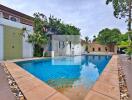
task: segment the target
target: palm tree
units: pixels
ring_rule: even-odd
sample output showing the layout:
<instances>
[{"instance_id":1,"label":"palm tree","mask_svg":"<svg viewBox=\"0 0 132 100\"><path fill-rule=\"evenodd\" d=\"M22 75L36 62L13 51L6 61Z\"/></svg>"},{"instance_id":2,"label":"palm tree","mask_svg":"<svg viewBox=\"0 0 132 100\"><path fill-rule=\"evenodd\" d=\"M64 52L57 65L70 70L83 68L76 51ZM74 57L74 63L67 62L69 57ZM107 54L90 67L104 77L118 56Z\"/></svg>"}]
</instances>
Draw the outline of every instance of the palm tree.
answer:
<instances>
[{"instance_id":1,"label":"palm tree","mask_svg":"<svg viewBox=\"0 0 132 100\"><path fill-rule=\"evenodd\" d=\"M93 39L93 41L96 41L96 36L94 34Z\"/></svg>"},{"instance_id":2,"label":"palm tree","mask_svg":"<svg viewBox=\"0 0 132 100\"><path fill-rule=\"evenodd\" d=\"M85 42L87 42L88 44L89 38L87 35L85 38Z\"/></svg>"}]
</instances>

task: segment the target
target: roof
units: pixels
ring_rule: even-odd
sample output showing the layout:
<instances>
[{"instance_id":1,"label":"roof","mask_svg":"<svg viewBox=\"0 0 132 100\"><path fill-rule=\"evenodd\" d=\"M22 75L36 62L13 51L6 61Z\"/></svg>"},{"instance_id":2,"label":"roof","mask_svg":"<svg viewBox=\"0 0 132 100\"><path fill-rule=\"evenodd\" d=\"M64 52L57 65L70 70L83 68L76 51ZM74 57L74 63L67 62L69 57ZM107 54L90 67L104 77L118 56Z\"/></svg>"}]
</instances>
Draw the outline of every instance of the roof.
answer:
<instances>
[{"instance_id":1,"label":"roof","mask_svg":"<svg viewBox=\"0 0 132 100\"><path fill-rule=\"evenodd\" d=\"M12 9L0 4L0 9L4 11L9 12L18 16L23 17L30 20L33 20L33 17L30 16L20 12Z\"/></svg>"}]
</instances>

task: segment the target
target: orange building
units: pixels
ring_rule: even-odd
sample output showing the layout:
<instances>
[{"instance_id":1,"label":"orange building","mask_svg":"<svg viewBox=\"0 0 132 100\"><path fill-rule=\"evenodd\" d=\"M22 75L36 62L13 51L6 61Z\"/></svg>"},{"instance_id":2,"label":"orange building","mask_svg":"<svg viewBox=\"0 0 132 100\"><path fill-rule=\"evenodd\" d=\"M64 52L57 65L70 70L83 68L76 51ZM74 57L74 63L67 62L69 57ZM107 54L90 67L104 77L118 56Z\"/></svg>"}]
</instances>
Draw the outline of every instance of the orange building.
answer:
<instances>
[{"instance_id":1,"label":"orange building","mask_svg":"<svg viewBox=\"0 0 132 100\"><path fill-rule=\"evenodd\" d=\"M110 46L111 45L107 46L109 45L103 45L96 42L88 42L88 43L83 40L82 39L81 45L82 43L83 48L86 48L87 45L88 49L89 54L90 53L94 52L103 53L111 53L109 52L116 54L117 54L117 46L116 45Z\"/></svg>"}]
</instances>

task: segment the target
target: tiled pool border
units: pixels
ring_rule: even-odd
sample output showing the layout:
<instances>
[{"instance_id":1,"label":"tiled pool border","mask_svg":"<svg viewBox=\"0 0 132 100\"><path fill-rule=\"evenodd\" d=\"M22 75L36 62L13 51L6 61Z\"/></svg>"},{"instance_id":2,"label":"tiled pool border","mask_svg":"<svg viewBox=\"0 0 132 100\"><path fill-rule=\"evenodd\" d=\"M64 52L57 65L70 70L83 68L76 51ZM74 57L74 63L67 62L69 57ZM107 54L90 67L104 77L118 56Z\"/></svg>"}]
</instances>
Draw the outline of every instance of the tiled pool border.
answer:
<instances>
[{"instance_id":1,"label":"tiled pool border","mask_svg":"<svg viewBox=\"0 0 132 100\"><path fill-rule=\"evenodd\" d=\"M33 58L29 59L25 59L9 61L5 61L4 63L6 67L16 82L23 93L27 100L69 100L68 98L43 82L32 75L14 63L12 62L17 61L31 60L40 59L38 58L31 59ZM91 89L86 96L84 100L120 100L119 80L118 77L118 69L117 60L118 56L117 55L113 55L111 59L105 68L101 75L97 81Z\"/></svg>"},{"instance_id":2,"label":"tiled pool border","mask_svg":"<svg viewBox=\"0 0 132 100\"><path fill-rule=\"evenodd\" d=\"M120 93L119 84L118 69L118 64L117 66L118 59L118 55L113 55L110 61L109 62L106 66L104 70L100 76L99 78L91 89L88 93L85 99L86 100L120 100Z\"/></svg>"}]
</instances>

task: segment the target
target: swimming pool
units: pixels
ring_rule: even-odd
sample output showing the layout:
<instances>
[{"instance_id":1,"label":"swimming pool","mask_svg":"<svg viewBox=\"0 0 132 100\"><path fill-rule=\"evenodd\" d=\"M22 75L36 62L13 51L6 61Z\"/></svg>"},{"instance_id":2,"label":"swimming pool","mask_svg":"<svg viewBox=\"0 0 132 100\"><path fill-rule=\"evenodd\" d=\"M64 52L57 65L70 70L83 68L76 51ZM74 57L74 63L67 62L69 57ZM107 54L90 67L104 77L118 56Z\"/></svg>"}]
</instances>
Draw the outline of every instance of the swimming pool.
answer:
<instances>
[{"instance_id":1,"label":"swimming pool","mask_svg":"<svg viewBox=\"0 0 132 100\"><path fill-rule=\"evenodd\" d=\"M111 58L111 56L85 55L81 56L63 57L49 58L37 60L25 61L20 62L16 62L16 64L17 64L27 71L41 80L57 90L62 93L68 97L73 100L82 100L85 96L89 90L93 85L99 77L106 65L109 61Z\"/></svg>"}]
</instances>

